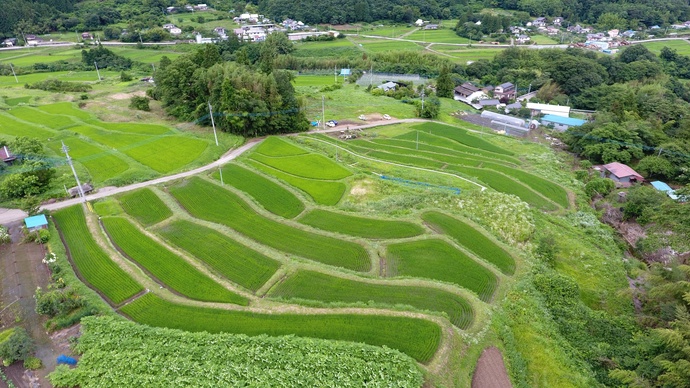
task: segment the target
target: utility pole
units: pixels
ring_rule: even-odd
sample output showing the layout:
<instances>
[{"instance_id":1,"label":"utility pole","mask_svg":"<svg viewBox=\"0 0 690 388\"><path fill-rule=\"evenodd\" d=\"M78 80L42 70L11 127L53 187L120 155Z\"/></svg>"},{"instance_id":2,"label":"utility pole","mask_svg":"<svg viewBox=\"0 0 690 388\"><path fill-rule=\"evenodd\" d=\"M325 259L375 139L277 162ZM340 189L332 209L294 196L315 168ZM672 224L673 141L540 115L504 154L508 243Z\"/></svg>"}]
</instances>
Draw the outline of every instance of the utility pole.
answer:
<instances>
[{"instance_id":1,"label":"utility pole","mask_svg":"<svg viewBox=\"0 0 690 388\"><path fill-rule=\"evenodd\" d=\"M421 110L423 115L424 109L424 99L425 95L423 91L421 94L422 105L422 109Z\"/></svg>"},{"instance_id":2,"label":"utility pole","mask_svg":"<svg viewBox=\"0 0 690 388\"><path fill-rule=\"evenodd\" d=\"M322 95L322 125L324 130L326 129L325 114L325 97L326 96Z\"/></svg>"},{"instance_id":3,"label":"utility pole","mask_svg":"<svg viewBox=\"0 0 690 388\"><path fill-rule=\"evenodd\" d=\"M97 64L97 62L94 62L95 66L98 76L99 81L101 81L102 80L100 74Z\"/></svg>"},{"instance_id":4,"label":"utility pole","mask_svg":"<svg viewBox=\"0 0 690 388\"><path fill-rule=\"evenodd\" d=\"M75 169L73 165L72 160L68 153L69 149L64 143L64 140L62 143L62 152L65 153L67 161L70 166L73 173L76 181L77 183L78 192L82 201L82 202L86 202L85 196L82 187Z\"/></svg>"},{"instance_id":5,"label":"utility pole","mask_svg":"<svg viewBox=\"0 0 690 388\"><path fill-rule=\"evenodd\" d=\"M155 72L155 67L154 63L151 63L153 70L154 74Z\"/></svg>"},{"instance_id":6,"label":"utility pole","mask_svg":"<svg viewBox=\"0 0 690 388\"><path fill-rule=\"evenodd\" d=\"M219 166L219 170L220 176L221 184L224 185L223 175L221 166Z\"/></svg>"},{"instance_id":7,"label":"utility pole","mask_svg":"<svg viewBox=\"0 0 690 388\"><path fill-rule=\"evenodd\" d=\"M18 83L18 79L12 64L10 62L10 66L13 74L16 81L16 83Z\"/></svg>"},{"instance_id":8,"label":"utility pole","mask_svg":"<svg viewBox=\"0 0 690 388\"><path fill-rule=\"evenodd\" d=\"M214 133L214 135L216 146L220 145L219 144L218 140L217 135L215 124L213 116L212 107L209 100L208 105L209 109L209 113L211 120Z\"/></svg>"},{"instance_id":9,"label":"utility pole","mask_svg":"<svg viewBox=\"0 0 690 388\"><path fill-rule=\"evenodd\" d=\"M373 60L370 66L370 88L373 84Z\"/></svg>"}]
</instances>

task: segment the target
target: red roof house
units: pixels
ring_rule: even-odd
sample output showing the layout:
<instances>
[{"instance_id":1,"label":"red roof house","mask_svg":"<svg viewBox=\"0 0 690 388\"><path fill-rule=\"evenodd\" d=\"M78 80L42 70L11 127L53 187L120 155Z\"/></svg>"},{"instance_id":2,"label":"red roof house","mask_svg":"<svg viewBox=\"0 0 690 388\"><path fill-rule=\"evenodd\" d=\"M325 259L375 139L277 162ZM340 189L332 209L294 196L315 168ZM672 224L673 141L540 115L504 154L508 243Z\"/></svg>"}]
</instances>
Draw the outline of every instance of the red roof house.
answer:
<instances>
[{"instance_id":1,"label":"red roof house","mask_svg":"<svg viewBox=\"0 0 690 388\"><path fill-rule=\"evenodd\" d=\"M633 183L640 182L644 181L644 178L630 167L621 163L616 162L603 165L602 176L613 180L618 183L622 186L626 187L632 185Z\"/></svg>"}]
</instances>

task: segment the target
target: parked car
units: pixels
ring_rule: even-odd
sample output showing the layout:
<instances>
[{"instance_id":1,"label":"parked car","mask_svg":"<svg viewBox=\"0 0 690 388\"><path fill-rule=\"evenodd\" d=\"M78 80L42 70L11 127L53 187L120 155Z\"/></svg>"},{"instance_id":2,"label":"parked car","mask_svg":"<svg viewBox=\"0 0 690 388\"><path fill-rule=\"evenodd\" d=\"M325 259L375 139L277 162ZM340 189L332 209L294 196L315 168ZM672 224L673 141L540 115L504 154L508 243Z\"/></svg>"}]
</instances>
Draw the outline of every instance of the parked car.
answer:
<instances>
[{"instance_id":1,"label":"parked car","mask_svg":"<svg viewBox=\"0 0 690 388\"><path fill-rule=\"evenodd\" d=\"M330 120L326 122L326 125L330 127L334 127L338 125L338 122L335 120Z\"/></svg>"},{"instance_id":2,"label":"parked car","mask_svg":"<svg viewBox=\"0 0 690 388\"><path fill-rule=\"evenodd\" d=\"M363 115L359 115L358 118L359 120L366 121L366 117Z\"/></svg>"},{"instance_id":3,"label":"parked car","mask_svg":"<svg viewBox=\"0 0 690 388\"><path fill-rule=\"evenodd\" d=\"M391 120L391 116L387 114L384 114L383 117L383 119L387 120Z\"/></svg>"}]
</instances>

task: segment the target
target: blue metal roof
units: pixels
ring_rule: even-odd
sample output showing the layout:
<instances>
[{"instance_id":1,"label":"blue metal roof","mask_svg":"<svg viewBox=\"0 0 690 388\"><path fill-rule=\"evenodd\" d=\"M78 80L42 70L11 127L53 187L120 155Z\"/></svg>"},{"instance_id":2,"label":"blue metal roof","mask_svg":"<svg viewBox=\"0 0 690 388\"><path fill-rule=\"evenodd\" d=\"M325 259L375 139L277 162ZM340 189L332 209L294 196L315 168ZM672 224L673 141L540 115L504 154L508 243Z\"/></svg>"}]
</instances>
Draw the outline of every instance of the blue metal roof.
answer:
<instances>
[{"instance_id":1,"label":"blue metal roof","mask_svg":"<svg viewBox=\"0 0 690 388\"><path fill-rule=\"evenodd\" d=\"M655 181L651 182L651 184L654 188L660 191L668 192L669 191L673 191L673 189L667 184L663 182L659 181Z\"/></svg>"},{"instance_id":2,"label":"blue metal roof","mask_svg":"<svg viewBox=\"0 0 690 388\"><path fill-rule=\"evenodd\" d=\"M568 125L569 126L580 126L588 122L585 120L573 118L563 117L555 115L545 115L542 119L542 121L547 121L552 123Z\"/></svg>"},{"instance_id":3,"label":"blue metal roof","mask_svg":"<svg viewBox=\"0 0 690 388\"><path fill-rule=\"evenodd\" d=\"M26 218L25 219L24 221L27 228L33 228L47 225L48 223L46 218L45 215L41 214L39 215L38 215Z\"/></svg>"},{"instance_id":4,"label":"blue metal roof","mask_svg":"<svg viewBox=\"0 0 690 388\"><path fill-rule=\"evenodd\" d=\"M343 68L342 70L341 68L340 75L342 76L346 76L351 74L351 69L347 69Z\"/></svg>"}]
</instances>

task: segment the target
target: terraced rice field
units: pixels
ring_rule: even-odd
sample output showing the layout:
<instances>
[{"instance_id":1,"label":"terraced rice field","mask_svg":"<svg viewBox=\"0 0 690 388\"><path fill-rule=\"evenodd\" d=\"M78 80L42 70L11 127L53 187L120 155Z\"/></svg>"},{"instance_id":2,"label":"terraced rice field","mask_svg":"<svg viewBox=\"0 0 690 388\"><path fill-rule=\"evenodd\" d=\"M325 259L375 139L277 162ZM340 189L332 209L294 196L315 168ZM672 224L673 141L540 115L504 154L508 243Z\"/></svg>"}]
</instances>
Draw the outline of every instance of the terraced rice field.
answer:
<instances>
[{"instance_id":1,"label":"terraced rice field","mask_svg":"<svg viewBox=\"0 0 690 388\"><path fill-rule=\"evenodd\" d=\"M125 212L136 219L140 223L145 226L150 226L158 223L172 216L174 212L150 189L144 188L138 190L123 194L118 197L120 203Z\"/></svg>"},{"instance_id":2,"label":"terraced rice field","mask_svg":"<svg viewBox=\"0 0 690 388\"><path fill-rule=\"evenodd\" d=\"M66 116L49 114L29 107L18 107L8 110L7 112L18 119L34 124L43 125L52 129L60 130L72 126L77 125L75 121Z\"/></svg>"},{"instance_id":3,"label":"terraced rice field","mask_svg":"<svg viewBox=\"0 0 690 388\"><path fill-rule=\"evenodd\" d=\"M254 250L243 245L229 237L215 230L184 220L178 220L157 229L157 233L162 236L165 240L181 249L186 251L220 275L252 291L259 289L280 267L280 263Z\"/></svg>"},{"instance_id":4,"label":"terraced rice field","mask_svg":"<svg viewBox=\"0 0 690 388\"><path fill-rule=\"evenodd\" d=\"M113 244L132 260L139 264L143 269L161 282L180 294L196 300L214 302L224 302L244 305L248 304L248 300L226 289L201 272L183 259L168 250L141 232L129 220L118 217L107 217L102 219L103 224Z\"/></svg>"},{"instance_id":5,"label":"terraced rice field","mask_svg":"<svg viewBox=\"0 0 690 388\"><path fill-rule=\"evenodd\" d=\"M285 218L293 218L300 214L305 208L303 203L290 191L275 182L245 168L241 167L236 164L228 164L222 168L223 180L224 182L248 194L268 211ZM217 172L213 174L214 178L220 180L220 173Z\"/></svg>"},{"instance_id":6,"label":"terraced rice field","mask_svg":"<svg viewBox=\"0 0 690 388\"><path fill-rule=\"evenodd\" d=\"M403 276L418 277L452 283L475 292L484 301L490 300L497 286L498 280L494 274L457 249L442 240L434 239L392 244L387 247L385 273L386 277Z\"/></svg>"},{"instance_id":7,"label":"terraced rice field","mask_svg":"<svg viewBox=\"0 0 690 388\"><path fill-rule=\"evenodd\" d=\"M70 255L78 273L85 281L116 305L144 290L142 286L137 283L113 261L107 255L93 238L86 224L86 220L81 205L76 205L54 213L53 216L68 248Z\"/></svg>"},{"instance_id":8,"label":"terraced rice field","mask_svg":"<svg viewBox=\"0 0 690 388\"><path fill-rule=\"evenodd\" d=\"M446 291L428 287L391 285L370 283L337 277L313 271L301 270L286 279L270 290L269 296L287 299L299 299L325 302L366 303L370 301L387 305L404 305L413 307L420 310L426 310L446 313L453 324L462 329L469 327L473 321L474 313L469 303L461 297Z\"/></svg>"},{"instance_id":9,"label":"terraced rice field","mask_svg":"<svg viewBox=\"0 0 690 388\"><path fill-rule=\"evenodd\" d=\"M403 221L384 220L361 217L339 213L332 212L321 209L316 209L311 211L299 219L299 222L316 228L333 232L373 239L388 239L413 237L424 233L424 229L419 225Z\"/></svg>"},{"instance_id":10,"label":"terraced rice field","mask_svg":"<svg viewBox=\"0 0 690 388\"><path fill-rule=\"evenodd\" d=\"M250 160L248 161L252 166L265 173L273 176L303 191L318 204L331 206L338 203L345 193L346 187L344 183L337 181L328 181L302 178L288 174L258 162Z\"/></svg>"},{"instance_id":11,"label":"terraced rice field","mask_svg":"<svg viewBox=\"0 0 690 388\"><path fill-rule=\"evenodd\" d=\"M216 185L198 178L192 178L187 181L176 185L170 188L170 192L191 215L198 218L225 225L258 242L288 253L326 264L358 271L367 271L371 268L371 264L368 253L361 245L301 230L285 224L271 220L258 214L244 201L235 194Z\"/></svg>"},{"instance_id":12,"label":"terraced rice field","mask_svg":"<svg viewBox=\"0 0 690 388\"><path fill-rule=\"evenodd\" d=\"M64 144L69 147L70 156L81 163L87 170L92 182L102 182L118 176L130 168L128 163L109 151L99 146L78 138L71 137L64 140ZM62 141L52 141L46 145L57 154L62 154Z\"/></svg>"},{"instance_id":13,"label":"terraced rice field","mask_svg":"<svg viewBox=\"0 0 690 388\"><path fill-rule=\"evenodd\" d=\"M437 229L448 235L460 244L465 247L484 260L497 266L503 272L507 274L513 274L515 270L515 261L511 255L471 225L456 218L451 217L439 212L426 212L422 216L423 220L430 224L433 228Z\"/></svg>"},{"instance_id":14,"label":"terraced rice field","mask_svg":"<svg viewBox=\"0 0 690 388\"><path fill-rule=\"evenodd\" d=\"M261 314L242 311L234 311L173 304L150 293L121 308L121 311L135 321L147 325L180 329L191 331L206 331L211 333L226 332L253 335L267 334L273 336L294 334L299 336L360 342L378 346L387 346L407 354L420 362L429 361L439 346L441 330L437 324L422 319L377 315L352 315L334 314L308 315L286 314Z\"/></svg>"},{"instance_id":15,"label":"terraced rice field","mask_svg":"<svg viewBox=\"0 0 690 388\"><path fill-rule=\"evenodd\" d=\"M291 156L308 154L309 152L277 137L269 137L263 141L260 146L255 149L254 152L271 157Z\"/></svg>"},{"instance_id":16,"label":"terraced rice field","mask_svg":"<svg viewBox=\"0 0 690 388\"><path fill-rule=\"evenodd\" d=\"M17 137L22 136L33 137L43 141L56 135L52 131L19 121L12 116L6 114L0 113L0 135L4 137Z\"/></svg>"},{"instance_id":17,"label":"terraced rice field","mask_svg":"<svg viewBox=\"0 0 690 388\"><path fill-rule=\"evenodd\" d=\"M308 179L331 180L337 180L345 178L353 174L352 173L334 162L323 155L311 154L294 156L274 157L268 157L258 154L252 154L252 159L269 166L289 174Z\"/></svg>"},{"instance_id":18,"label":"terraced rice field","mask_svg":"<svg viewBox=\"0 0 690 388\"><path fill-rule=\"evenodd\" d=\"M506 150L470 133L463 129L437 123L424 123L414 126L413 128L422 132L425 132L448 138L456 141L467 146L486 151L510 156L514 156L513 152Z\"/></svg>"}]
</instances>

